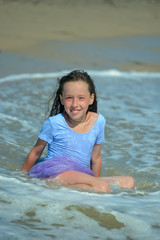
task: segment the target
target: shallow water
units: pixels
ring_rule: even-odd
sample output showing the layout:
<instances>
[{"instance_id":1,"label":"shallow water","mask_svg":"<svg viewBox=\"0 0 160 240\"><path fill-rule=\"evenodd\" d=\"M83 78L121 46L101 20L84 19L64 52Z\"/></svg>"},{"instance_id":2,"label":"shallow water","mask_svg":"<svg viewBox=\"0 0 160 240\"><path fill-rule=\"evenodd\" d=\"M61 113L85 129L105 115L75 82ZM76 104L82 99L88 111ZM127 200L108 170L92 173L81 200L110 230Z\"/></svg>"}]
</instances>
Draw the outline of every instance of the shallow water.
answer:
<instances>
[{"instance_id":1,"label":"shallow water","mask_svg":"<svg viewBox=\"0 0 160 240\"><path fill-rule=\"evenodd\" d=\"M88 71L95 80L97 90L99 111L106 117L106 139L102 146L103 163L101 172L103 176L120 175L130 175L134 177L136 186L134 190L122 190L112 186L112 194L102 194L83 192L61 188L56 188L49 186L43 181L32 179L19 171L27 154L35 142L47 114L47 103L49 96L56 85L56 79L60 73L28 74L10 76L0 79L0 93L1 109L0 116L1 120L0 124L1 130L0 134L1 144L0 173L0 203L1 207L0 222L0 239L39 239L65 239L91 239L159 239L160 231L160 142L160 73L121 72L114 70L106 71Z\"/></svg>"}]
</instances>

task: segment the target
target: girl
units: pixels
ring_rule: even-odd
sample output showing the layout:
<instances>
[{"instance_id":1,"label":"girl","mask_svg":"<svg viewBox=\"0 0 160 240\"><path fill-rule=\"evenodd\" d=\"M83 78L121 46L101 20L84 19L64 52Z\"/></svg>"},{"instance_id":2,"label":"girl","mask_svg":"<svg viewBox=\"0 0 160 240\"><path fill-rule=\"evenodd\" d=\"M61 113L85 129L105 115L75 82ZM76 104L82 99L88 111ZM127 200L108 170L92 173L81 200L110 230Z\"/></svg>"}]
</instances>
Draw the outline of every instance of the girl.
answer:
<instances>
[{"instance_id":1,"label":"girl","mask_svg":"<svg viewBox=\"0 0 160 240\"><path fill-rule=\"evenodd\" d=\"M110 185L117 185L123 188L134 188L134 182L133 178L128 176L110 177L100 177L101 164L102 160L101 155L101 143L104 139L104 134L105 120L103 116L97 113L97 101L95 88L92 78L85 72L76 70L62 77L59 82L59 87L53 96L54 99L49 118L44 123L37 142L29 154L22 167L22 171L27 171L29 176L49 179L54 182L62 185L66 187L77 188L83 188L100 192L110 192ZM48 144L48 152L44 161L36 163L47 144Z\"/></svg>"}]
</instances>

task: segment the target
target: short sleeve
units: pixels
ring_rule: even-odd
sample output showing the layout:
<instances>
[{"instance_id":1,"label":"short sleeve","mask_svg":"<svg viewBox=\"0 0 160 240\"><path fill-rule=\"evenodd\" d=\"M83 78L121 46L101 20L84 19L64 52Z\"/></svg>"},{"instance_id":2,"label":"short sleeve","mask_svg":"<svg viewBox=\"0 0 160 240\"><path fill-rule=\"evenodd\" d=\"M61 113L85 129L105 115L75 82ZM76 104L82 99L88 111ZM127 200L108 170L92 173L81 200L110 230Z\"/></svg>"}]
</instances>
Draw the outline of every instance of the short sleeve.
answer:
<instances>
[{"instance_id":1,"label":"short sleeve","mask_svg":"<svg viewBox=\"0 0 160 240\"><path fill-rule=\"evenodd\" d=\"M106 121L104 117L102 117L104 116L100 114L98 122L98 129L99 129L96 141L96 144L101 144L105 139L105 127Z\"/></svg>"},{"instance_id":2,"label":"short sleeve","mask_svg":"<svg viewBox=\"0 0 160 240\"><path fill-rule=\"evenodd\" d=\"M53 128L51 124L49 117L44 123L42 126L41 131L38 137L43 140L49 143L50 144L53 140Z\"/></svg>"}]
</instances>

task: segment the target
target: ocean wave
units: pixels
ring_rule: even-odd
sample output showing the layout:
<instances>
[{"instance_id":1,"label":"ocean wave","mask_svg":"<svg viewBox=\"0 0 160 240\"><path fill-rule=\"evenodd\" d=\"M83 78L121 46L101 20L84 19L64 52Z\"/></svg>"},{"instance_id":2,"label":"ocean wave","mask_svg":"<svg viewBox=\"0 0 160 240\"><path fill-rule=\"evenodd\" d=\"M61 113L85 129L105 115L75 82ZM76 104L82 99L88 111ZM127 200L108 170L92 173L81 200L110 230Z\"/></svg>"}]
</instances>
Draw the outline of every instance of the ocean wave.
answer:
<instances>
[{"instance_id":1,"label":"ocean wave","mask_svg":"<svg viewBox=\"0 0 160 240\"><path fill-rule=\"evenodd\" d=\"M160 72L148 72L126 71L120 71L115 69L111 69L109 70L86 70L91 76L96 77L110 77L127 78L132 79L139 80L143 78L160 78ZM47 73L26 73L14 75L10 75L5 77L0 78L0 83L2 83L14 81L18 81L26 79L33 79L52 78L56 78L60 77L64 74L66 74L70 71L65 70L64 71Z\"/></svg>"}]
</instances>

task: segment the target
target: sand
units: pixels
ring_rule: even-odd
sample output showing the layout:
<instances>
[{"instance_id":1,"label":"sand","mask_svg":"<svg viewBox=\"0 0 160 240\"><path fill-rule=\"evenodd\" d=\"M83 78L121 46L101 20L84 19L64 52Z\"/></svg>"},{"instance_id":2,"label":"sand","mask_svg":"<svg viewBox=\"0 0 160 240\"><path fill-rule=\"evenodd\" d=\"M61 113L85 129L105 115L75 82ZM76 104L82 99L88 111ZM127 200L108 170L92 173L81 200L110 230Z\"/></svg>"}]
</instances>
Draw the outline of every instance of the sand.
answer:
<instances>
[{"instance_id":1,"label":"sand","mask_svg":"<svg viewBox=\"0 0 160 240\"><path fill-rule=\"evenodd\" d=\"M125 47L124 38L133 37L144 37L144 38L160 36L160 3L157 1L142 1L100 0L80 0L76 1L70 0L31 1L14 1L0 0L0 49L1 53L19 54L25 56L42 58L60 61L67 61L67 53L58 51L53 55L43 47L48 45L46 44L56 43L59 50L61 45L69 42L73 43L96 44L103 46L112 46L112 40L115 47L115 40L121 49ZM141 63L137 57L137 61L134 60L131 65L124 63L119 67L125 69L135 68L138 70L143 70L160 71L160 62L153 59L153 57L149 63ZM76 54L71 54L70 58L70 62L75 62L77 57ZM160 51L159 47L155 51ZM0 61L4 60L2 57ZM114 62L112 64L114 67Z\"/></svg>"}]
</instances>

